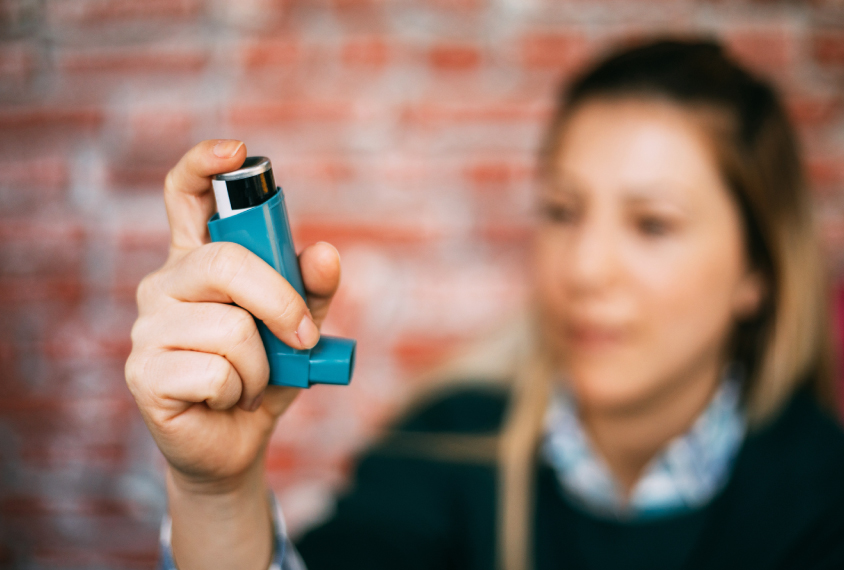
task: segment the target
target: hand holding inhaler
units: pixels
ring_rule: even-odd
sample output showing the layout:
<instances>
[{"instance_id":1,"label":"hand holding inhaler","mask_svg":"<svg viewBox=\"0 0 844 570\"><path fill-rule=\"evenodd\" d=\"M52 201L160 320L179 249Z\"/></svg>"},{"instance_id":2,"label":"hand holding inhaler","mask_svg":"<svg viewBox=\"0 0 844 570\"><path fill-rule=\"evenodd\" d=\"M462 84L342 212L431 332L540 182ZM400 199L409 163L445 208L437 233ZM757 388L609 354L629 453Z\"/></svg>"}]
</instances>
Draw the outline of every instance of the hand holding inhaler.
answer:
<instances>
[{"instance_id":1,"label":"hand holding inhaler","mask_svg":"<svg viewBox=\"0 0 844 570\"><path fill-rule=\"evenodd\" d=\"M206 140L187 152L166 177L164 195L171 232L170 252L163 267L143 278L137 293L139 315L132 330L132 351L126 364L126 381L157 444L169 464L167 481L170 510L173 521L173 546L181 567L224 568L228 557L241 561L270 555L270 532L263 472L265 450L276 421L294 399L300 387L324 379L310 375L310 368L319 373L319 326L326 315L340 278L339 256L331 245L319 242L301 251L297 261L302 274L286 279L266 260L231 240L211 244L207 225L216 208L211 179L216 175L238 170L245 162L246 150L242 142ZM275 212L269 204L215 221L218 225L245 216L284 213L281 192L274 195ZM308 376L287 375L270 360L283 360L291 355L302 370L307 363ZM291 243L285 244L286 265L297 266ZM272 337L272 351L269 359L262 339ZM272 225L287 228L286 217L272 219ZM351 374L351 341L345 341ZM208 548L211 535L219 548ZM229 529L241 529L227 539Z\"/></svg>"}]
</instances>

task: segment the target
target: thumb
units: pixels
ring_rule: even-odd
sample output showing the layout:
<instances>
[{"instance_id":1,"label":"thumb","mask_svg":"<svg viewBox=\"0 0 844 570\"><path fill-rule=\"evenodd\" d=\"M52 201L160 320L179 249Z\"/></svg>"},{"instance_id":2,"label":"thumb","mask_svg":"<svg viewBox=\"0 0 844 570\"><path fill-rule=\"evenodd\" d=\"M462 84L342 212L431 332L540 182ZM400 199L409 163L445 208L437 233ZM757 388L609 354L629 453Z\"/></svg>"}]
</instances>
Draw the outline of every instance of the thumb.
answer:
<instances>
[{"instance_id":1,"label":"thumb","mask_svg":"<svg viewBox=\"0 0 844 570\"><path fill-rule=\"evenodd\" d=\"M213 175L235 170L242 165L246 157L246 149L243 142L235 140L207 140L198 144L188 151L168 174L165 180L164 193L164 200L171 232L170 257L180 257L192 250L210 241L206 224L216 208L211 182Z\"/></svg>"}]
</instances>

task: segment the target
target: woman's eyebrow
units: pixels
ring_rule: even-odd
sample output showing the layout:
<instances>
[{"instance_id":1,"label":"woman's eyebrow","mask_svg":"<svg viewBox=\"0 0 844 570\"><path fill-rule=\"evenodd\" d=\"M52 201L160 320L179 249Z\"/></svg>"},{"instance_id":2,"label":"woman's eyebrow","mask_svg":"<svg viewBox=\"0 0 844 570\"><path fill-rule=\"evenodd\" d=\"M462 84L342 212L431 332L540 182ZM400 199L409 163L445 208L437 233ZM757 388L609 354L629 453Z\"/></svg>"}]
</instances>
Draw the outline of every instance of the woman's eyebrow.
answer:
<instances>
[{"instance_id":1,"label":"woman's eyebrow","mask_svg":"<svg viewBox=\"0 0 844 570\"><path fill-rule=\"evenodd\" d=\"M668 205L683 209L691 208L689 201L685 196L679 195L676 189L676 184L659 183L650 185L643 187L638 186L624 190L623 200L626 204L633 205Z\"/></svg>"}]
</instances>

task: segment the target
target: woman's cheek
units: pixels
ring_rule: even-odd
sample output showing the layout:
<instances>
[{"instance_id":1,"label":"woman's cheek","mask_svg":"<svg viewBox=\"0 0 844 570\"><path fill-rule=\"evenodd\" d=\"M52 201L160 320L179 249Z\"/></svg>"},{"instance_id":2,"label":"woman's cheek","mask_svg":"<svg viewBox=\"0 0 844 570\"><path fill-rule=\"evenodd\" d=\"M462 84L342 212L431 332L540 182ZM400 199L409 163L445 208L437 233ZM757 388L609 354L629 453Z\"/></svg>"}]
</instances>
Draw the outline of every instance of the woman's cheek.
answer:
<instances>
[{"instance_id":1,"label":"woman's cheek","mask_svg":"<svg viewBox=\"0 0 844 570\"><path fill-rule=\"evenodd\" d=\"M713 259L707 255L708 251L692 252L671 264L671 270L651 272L652 278L644 288L642 296L647 333L642 352L644 357L653 361L653 382L670 382L704 360L718 357L717 352L722 348L732 322L730 296L733 269L730 258Z\"/></svg>"}]
</instances>

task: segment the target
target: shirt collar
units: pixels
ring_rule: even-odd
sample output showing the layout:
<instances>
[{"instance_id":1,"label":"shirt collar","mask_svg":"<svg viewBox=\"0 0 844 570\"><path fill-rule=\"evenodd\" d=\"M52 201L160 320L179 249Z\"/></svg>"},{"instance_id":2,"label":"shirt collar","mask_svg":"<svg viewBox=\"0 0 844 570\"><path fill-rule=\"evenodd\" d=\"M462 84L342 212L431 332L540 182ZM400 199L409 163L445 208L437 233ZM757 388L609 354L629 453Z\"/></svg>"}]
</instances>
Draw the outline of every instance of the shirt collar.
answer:
<instances>
[{"instance_id":1,"label":"shirt collar","mask_svg":"<svg viewBox=\"0 0 844 570\"><path fill-rule=\"evenodd\" d=\"M684 512L705 505L721 490L728 480L734 460L743 441L746 430L746 422L740 399L740 383L735 373L728 372L709 404L687 432L673 439L646 467L626 501L608 467L595 451L580 423L572 395L558 388L552 396L546 418L546 434L542 446L542 456L554 469L563 491L572 500L591 512L621 518L651 518Z\"/></svg>"}]
</instances>

